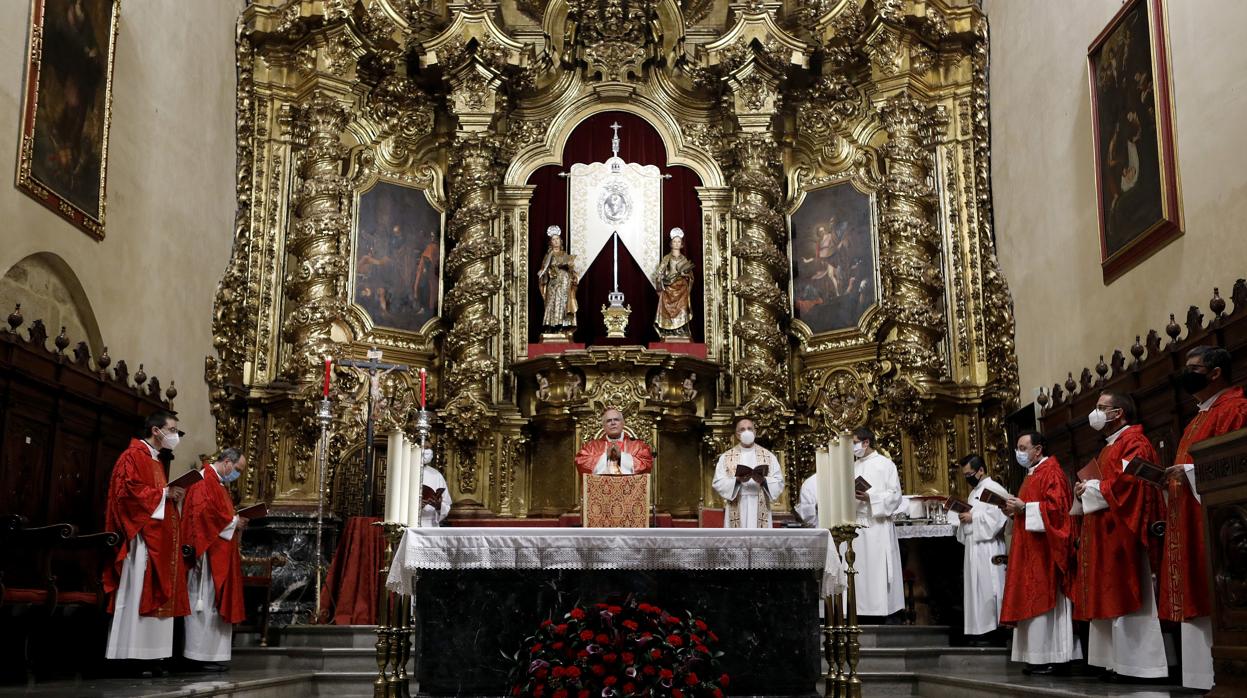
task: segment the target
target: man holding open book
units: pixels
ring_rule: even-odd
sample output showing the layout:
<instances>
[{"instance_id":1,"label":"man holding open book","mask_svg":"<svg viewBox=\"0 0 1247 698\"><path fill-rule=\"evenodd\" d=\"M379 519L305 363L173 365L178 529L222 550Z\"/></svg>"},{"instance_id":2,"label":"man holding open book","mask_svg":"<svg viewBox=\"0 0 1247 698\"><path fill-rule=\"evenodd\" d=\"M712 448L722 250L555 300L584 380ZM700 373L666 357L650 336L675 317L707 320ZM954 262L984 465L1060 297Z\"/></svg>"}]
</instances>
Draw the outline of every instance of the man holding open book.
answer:
<instances>
[{"instance_id":1,"label":"man holding open book","mask_svg":"<svg viewBox=\"0 0 1247 698\"><path fill-rule=\"evenodd\" d=\"M987 473L983 459L976 454L970 454L959 461L960 469L971 491L965 501L949 498L949 515L959 517L955 533L957 540L965 546L963 578L964 632L967 636L982 636L997 629L1005 581L1005 568L1000 558L1006 554L1005 529L1010 519L1000 506L986 502L982 499L984 492L994 492L1004 501L1010 496L1006 489L994 481Z\"/></svg>"},{"instance_id":2,"label":"man holding open book","mask_svg":"<svg viewBox=\"0 0 1247 698\"><path fill-rule=\"evenodd\" d=\"M859 539L855 544L857 569L859 573L856 589L857 613L876 621L904 609L903 570L897 536L892 517L900 507L902 496L898 472L894 462L875 449L875 435L869 428L859 428L853 432L853 446L855 481L855 497L857 501L856 521L859 526Z\"/></svg>"},{"instance_id":3,"label":"man holding open book","mask_svg":"<svg viewBox=\"0 0 1247 698\"><path fill-rule=\"evenodd\" d=\"M712 486L725 501L724 528L772 528L772 507L783 492L783 476L779 461L773 453L755 443L755 427L751 418L741 417L736 420L735 436L738 443L720 456L717 462Z\"/></svg>"}]
</instances>

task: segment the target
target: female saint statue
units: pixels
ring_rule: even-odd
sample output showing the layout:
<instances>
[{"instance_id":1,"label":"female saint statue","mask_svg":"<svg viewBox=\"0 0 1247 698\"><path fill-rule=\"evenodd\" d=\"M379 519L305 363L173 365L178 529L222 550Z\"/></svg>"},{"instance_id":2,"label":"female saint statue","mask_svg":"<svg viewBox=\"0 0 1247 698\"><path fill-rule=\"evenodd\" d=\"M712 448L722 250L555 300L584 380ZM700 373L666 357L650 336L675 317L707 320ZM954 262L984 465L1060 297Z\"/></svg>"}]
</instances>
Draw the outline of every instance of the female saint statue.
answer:
<instances>
[{"instance_id":1,"label":"female saint statue","mask_svg":"<svg viewBox=\"0 0 1247 698\"><path fill-rule=\"evenodd\" d=\"M538 273L538 287L544 302L543 324L544 332L551 335L560 335L558 341L570 341L570 336L576 325L576 297L577 277L574 267L574 256L564 251L560 226L552 225L547 230L550 246Z\"/></svg>"},{"instance_id":2,"label":"female saint statue","mask_svg":"<svg viewBox=\"0 0 1247 698\"><path fill-rule=\"evenodd\" d=\"M663 257L658 266L656 277L659 299L655 322L660 335L665 341L689 341L691 334L692 313L691 308L691 297L694 280L694 267L692 261L682 253L684 233L681 228L674 228L670 231L671 251Z\"/></svg>"}]
</instances>

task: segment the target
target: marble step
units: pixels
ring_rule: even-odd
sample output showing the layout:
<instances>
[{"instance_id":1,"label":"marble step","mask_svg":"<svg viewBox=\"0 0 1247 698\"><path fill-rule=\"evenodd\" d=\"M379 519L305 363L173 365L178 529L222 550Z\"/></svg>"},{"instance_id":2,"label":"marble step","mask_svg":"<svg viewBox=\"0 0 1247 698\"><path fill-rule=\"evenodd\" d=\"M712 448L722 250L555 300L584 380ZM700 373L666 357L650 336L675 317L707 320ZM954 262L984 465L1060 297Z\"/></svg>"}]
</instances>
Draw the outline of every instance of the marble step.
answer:
<instances>
[{"instance_id":1,"label":"marble step","mask_svg":"<svg viewBox=\"0 0 1247 698\"><path fill-rule=\"evenodd\" d=\"M1009 653L1005 648L902 647L874 647L860 649L858 668L859 672L912 672L928 670L950 671L1003 670L1007 669Z\"/></svg>"},{"instance_id":2,"label":"marble step","mask_svg":"<svg viewBox=\"0 0 1247 698\"><path fill-rule=\"evenodd\" d=\"M1096 677L1068 676L1027 677L1019 669L1011 668L1003 671L967 672L918 672L913 674L916 685L914 694L926 698L994 698L1005 695L1027 698L1080 698L1090 695L1118 698L1191 698L1195 693L1175 685L1125 685L1100 682Z\"/></svg>"},{"instance_id":3,"label":"marble step","mask_svg":"<svg viewBox=\"0 0 1247 698\"><path fill-rule=\"evenodd\" d=\"M923 647L946 647L950 645L949 626L891 625L861 625L861 632L858 638L860 647L900 647L904 648Z\"/></svg>"},{"instance_id":4,"label":"marble step","mask_svg":"<svg viewBox=\"0 0 1247 698\"><path fill-rule=\"evenodd\" d=\"M233 652L232 666L242 669L297 670L320 672L364 672L376 670L376 654L372 648L337 647L236 647ZM415 662L409 662L410 668Z\"/></svg>"},{"instance_id":5,"label":"marble step","mask_svg":"<svg viewBox=\"0 0 1247 698\"><path fill-rule=\"evenodd\" d=\"M276 641L269 644L290 647L336 647L373 648L377 640L376 625L291 625L282 628Z\"/></svg>"}]
</instances>

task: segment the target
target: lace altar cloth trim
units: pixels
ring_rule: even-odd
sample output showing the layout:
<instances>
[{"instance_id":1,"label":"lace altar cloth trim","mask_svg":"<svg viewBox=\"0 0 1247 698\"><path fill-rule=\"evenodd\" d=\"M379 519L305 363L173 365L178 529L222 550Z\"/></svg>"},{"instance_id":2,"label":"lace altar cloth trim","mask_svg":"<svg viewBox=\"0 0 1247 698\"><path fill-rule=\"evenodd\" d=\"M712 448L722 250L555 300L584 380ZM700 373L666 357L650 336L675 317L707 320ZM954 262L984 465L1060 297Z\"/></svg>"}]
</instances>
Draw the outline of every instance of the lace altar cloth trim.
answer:
<instances>
[{"instance_id":1,"label":"lace altar cloth trim","mask_svg":"<svg viewBox=\"0 0 1247 698\"><path fill-rule=\"evenodd\" d=\"M895 529L898 539L919 538L940 537L953 536L955 533L955 525L946 523L939 524L897 525Z\"/></svg>"},{"instance_id":2,"label":"lace altar cloth trim","mask_svg":"<svg viewBox=\"0 0 1247 698\"><path fill-rule=\"evenodd\" d=\"M842 591L846 582L840 555L828 554L832 538L826 529L735 530L731 529L662 529L472 528L408 528L395 554L386 584L391 591L410 595L414 573L421 569L457 570L478 569L565 569L708 570L805 569L821 571L823 595Z\"/></svg>"}]
</instances>

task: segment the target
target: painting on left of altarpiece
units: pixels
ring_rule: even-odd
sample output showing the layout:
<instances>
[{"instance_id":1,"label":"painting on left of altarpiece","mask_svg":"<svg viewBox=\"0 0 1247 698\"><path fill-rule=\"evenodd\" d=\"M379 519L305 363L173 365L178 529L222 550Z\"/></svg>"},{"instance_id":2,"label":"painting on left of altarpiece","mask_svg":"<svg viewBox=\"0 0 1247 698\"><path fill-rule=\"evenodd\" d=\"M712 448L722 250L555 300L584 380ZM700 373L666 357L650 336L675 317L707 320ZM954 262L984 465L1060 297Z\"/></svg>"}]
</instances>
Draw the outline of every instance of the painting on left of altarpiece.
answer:
<instances>
[{"instance_id":1,"label":"painting on left of altarpiece","mask_svg":"<svg viewBox=\"0 0 1247 698\"><path fill-rule=\"evenodd\" d=\"M442 260L441 245L442 213L430 203L423 189L382 181L358 195L355 246L353 262L353 301L369 314L373 325L396 330L416 332L439 313Z\"/></svg>"},{"instance_id":2,"label":"painting on left of altarpiece","mask_svg":"<svg viewBox=\"0 0 1247 698\"><path fill-rule=\"evenodd\" d=\"M118 0L32 0L17 179L18 187L92 237L103 240L105 230L105 190L114 52L118 26L119 6Z\"/></svg>"}]
</instances>

